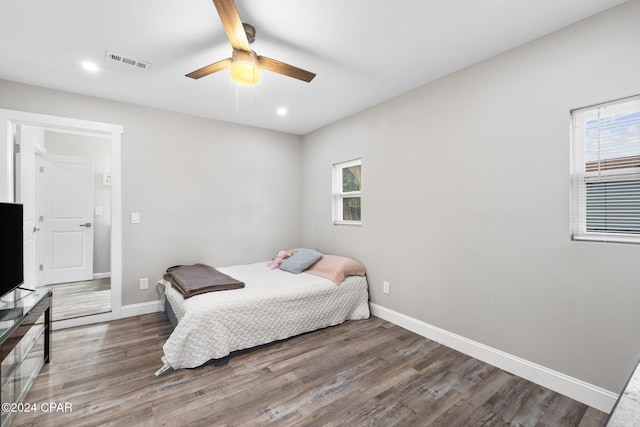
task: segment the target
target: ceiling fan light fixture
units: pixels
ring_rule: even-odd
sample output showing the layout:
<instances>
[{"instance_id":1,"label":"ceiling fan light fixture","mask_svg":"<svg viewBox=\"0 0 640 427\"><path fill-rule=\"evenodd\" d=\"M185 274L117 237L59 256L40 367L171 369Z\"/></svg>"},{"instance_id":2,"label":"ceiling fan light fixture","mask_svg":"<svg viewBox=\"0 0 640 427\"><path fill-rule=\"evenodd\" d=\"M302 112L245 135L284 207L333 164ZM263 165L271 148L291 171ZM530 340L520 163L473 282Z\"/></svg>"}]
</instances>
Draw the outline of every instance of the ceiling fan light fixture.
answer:
<instances>
[{"instance_id":1,"label":"ceiling fan light fixture","mask_svg":"<svg viewBox=\"0 0 640 427\"><path fill-rule=\"evenodd\" d=\"M230 74L231 80L240 85L256 85L260 80L260 69L258 63L257 55L252 51L234 50L232 56L232 63L230 67Z\"/></svg>"}]
</instances>

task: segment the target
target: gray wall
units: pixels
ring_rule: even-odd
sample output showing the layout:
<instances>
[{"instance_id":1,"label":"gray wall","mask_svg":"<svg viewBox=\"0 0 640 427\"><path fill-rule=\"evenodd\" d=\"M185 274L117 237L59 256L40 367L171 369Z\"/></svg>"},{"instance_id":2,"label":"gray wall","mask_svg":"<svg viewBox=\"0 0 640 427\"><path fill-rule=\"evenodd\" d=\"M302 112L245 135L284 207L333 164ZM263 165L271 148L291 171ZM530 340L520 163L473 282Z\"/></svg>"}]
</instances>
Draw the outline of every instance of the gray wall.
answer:
<instances>
[{"instance_id":1,"label":"gray wall","mask_svg":"<svg viewBox=\"0 0 640 427\"><path fill-rule=\"evenodd\" d=\"M179 264L202 262L214 265L226 265L270 259L279 249L298 246L301 233L301 182L298 178L301 173L301 137L226 123L0 80L0 108L18 110L123 125L125 132L122 139L122 190L123 252L122 305L158 300L159 296L153 285L168 267ZM130 224L129 216L132 211L141 212L141 224ZM148 290L139 290L138 278L148 277L151 285Z\"/></svg>"},{"instance_id":2,"label":"gray wall","mask_svg":"<svg viewBox=\"0 0 640 427\"><path fill-rule=\"evenodd\" d=\"M618 393L640 355L640 246L569 241L569 110L640 93L638 42L640 37L640 2L633 1L553 34L473 66L303 137L303 245L352 256L367 265L372 302L409 316ZM363 157L363 225L359 227L333 226L331 220L331 163ZM382 281L392 283L389 296L382 293Z\"/></svg>"}]
</instances>

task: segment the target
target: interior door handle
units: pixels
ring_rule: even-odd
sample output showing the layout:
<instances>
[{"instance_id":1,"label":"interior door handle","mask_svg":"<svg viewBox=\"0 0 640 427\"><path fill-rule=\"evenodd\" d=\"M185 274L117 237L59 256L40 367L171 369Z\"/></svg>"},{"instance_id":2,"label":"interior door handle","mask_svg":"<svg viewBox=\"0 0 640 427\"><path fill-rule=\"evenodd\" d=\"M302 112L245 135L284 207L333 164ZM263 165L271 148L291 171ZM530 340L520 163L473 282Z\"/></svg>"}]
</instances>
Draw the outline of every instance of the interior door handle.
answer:
<instances>
[{"instance_id":1,"label":"interior door handle","mask_svg":"<svg viewBox=\"0 0 640 427\"><path fill-rule=\"evenodd\" d=\"M89 222L88 222L84 224L80 224L80 227L84 227L91 228L92 224Z\"/></svg>"}]
</instances>

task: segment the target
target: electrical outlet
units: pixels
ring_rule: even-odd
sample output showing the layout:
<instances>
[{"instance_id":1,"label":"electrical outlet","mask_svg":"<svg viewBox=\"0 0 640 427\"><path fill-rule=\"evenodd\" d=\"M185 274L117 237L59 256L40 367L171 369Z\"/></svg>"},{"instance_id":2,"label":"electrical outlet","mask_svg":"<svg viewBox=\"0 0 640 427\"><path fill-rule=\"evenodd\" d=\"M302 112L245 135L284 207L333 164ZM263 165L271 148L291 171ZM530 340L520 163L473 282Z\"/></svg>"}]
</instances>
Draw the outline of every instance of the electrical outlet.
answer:
<instances>
[{"instance_id":1,"label":"electrical outlet","mask_svg":"<svg viewBox=\"0 0 640 427\"><path fill-rule=\"evenodd\" d=\"M148 278L141 278L139 281L140 288L141 290L148 289L149 281L148 283Z\"/></svg>"},{"instance_id":2,"label":"electrical outlet","mask_svg":"<svg viewBox=\"0 0 640 427\"><path fill-rule=\"evenodd\" d=\"M390 283L386 281L384 281L383 284L383 290L384 294L389 294L390 292Z\"/></svg>"}]
</instances>

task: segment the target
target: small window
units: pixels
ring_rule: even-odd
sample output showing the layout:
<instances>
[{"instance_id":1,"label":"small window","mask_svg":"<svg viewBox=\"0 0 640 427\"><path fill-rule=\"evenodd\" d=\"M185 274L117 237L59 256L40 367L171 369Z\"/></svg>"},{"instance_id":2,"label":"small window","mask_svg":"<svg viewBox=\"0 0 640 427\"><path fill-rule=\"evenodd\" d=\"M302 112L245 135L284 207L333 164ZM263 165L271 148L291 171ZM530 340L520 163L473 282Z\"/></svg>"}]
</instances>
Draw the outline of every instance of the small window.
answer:
<instances>
[{"instance_id":1,"label":"small window","mask_svg":"<svg viewBox=\"0 0 640 427\"><path fill-rule=\"evenodd\" d=\"M629 98L572 111L572 191L571 202L572 216L571 221L573 240L585 240L633 243L640 243L640 96Z\"/></svg>"},{"instance_id":2,"label":"small window","mask_svg":"<svg viewBox=\"0 0 640 427\"><path fill-rule=\"evenodd\" d=\"M334 196L333 205L333 220L335 224L346 224L361 225L361 217L362 183L362 170L361 159L356 159L346 162L338 163L333 166L334 178L334 188L333 192Z\"/></svg>"}]
</instances>

